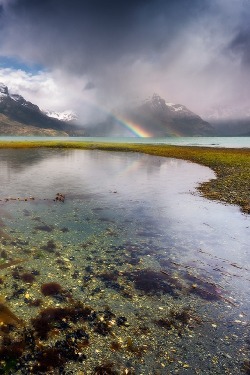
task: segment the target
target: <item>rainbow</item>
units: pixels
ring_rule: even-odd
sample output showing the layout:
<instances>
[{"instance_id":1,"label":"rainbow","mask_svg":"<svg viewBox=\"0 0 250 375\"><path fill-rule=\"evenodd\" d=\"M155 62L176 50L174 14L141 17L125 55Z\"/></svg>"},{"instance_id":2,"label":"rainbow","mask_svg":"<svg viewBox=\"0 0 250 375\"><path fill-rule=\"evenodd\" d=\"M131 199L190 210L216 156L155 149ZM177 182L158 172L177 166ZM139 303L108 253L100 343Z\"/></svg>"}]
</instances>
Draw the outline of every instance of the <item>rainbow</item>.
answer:
<instances>
[{"instance_id":1,"label":"rainbow","mask_svg":"<svg viewBox=\"0 0 250 375\"><path fill-rule=\"evenodd\" d=\"M100 111L108 116L110 116L122 127L130 131L133 136L142 138L145 137L153 137L153 133L149 131L144 129L142 125L139 124L124 118L106 110L104 107L98 106L95 104L89 101L84 101L88 104L93 108L94 108L99 111Z\"/></svg>"},{"instance_id":2,"label":"rainbow","mask_svg":"<svg viewBox=\"0 0 250 375\"><path fill-rule=\"evenodd\" d=\"M120 117L114 116L112 113L112 115L119 124L130 131L134 136L139 137L153 137L153 134L150 132L144 129L141 125L126 119Z\"/></svg>"}]
</instances>

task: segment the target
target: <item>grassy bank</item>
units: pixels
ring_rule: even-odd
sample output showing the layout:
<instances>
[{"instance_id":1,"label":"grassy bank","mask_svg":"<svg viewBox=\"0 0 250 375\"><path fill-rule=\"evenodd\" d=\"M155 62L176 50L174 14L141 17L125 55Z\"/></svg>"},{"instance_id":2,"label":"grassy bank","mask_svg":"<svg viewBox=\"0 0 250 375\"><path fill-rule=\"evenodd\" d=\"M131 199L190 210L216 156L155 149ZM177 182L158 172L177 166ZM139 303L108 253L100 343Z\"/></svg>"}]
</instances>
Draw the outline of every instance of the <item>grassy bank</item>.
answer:
<instances>
[{"instance_id":1,"label":"grassy bank","mask_svg":"<svg viewBox=\"0 0 250 375\"><path fill-rule=\"evenodd\" d=\"M108 143L76 142L66 140L64 141L50 141L0 142L0 148L33 148L42 147L61 148L84 149L96 149L108 151L140 152L153 155L183 159L198 163L210 167L216 174L217 178L201 184L199 189L205 197L215 200L219 200L228 203L240 206L243 212L250 213L250 149L227 149L203 147L176 146L164 145L125 144L115 143Z\"/></svg>"}]
</instances>

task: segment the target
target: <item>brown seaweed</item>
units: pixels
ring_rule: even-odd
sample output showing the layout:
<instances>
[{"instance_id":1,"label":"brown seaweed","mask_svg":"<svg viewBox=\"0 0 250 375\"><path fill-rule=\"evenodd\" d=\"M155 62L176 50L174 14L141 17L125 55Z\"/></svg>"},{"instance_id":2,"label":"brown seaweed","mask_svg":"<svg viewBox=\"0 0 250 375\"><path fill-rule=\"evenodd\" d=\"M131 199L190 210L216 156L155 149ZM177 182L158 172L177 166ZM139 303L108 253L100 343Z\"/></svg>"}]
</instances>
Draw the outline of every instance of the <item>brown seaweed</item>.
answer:
<instances>
[{"instance_id":1,"label":"brown seaweed","mask_svg":"<svg viewBox=\"0 0 250 375\"><path fill-rule=\"evenodd\" d=\"M133 272L129 273L123 273L127 278L134 283L135 288L149 295L162 293L171 295L176 296L177 294L174 287L167 281L165 275L160 272L155 271L148 269L143 269L141 270L137 270Z\"/></svg>"},{"instance_id":2,"label":"brown seaweed","mask_svg":"<svg viewBox=\"0 0 250 375\"><path fill-rule=\"evenodd\" d=\"M0 324L5 324L5 325L9 324L14 325L22 325L22 320L15 315L2 300L0 303Z\"/></svg>"},{"instance_id":3,"label":"brown seaweed","mask_svg":"<svg viewBox=\"0 0 250 375\"><path fill-rule=\"evenodd\" d=\"M45 245L41 247L43 250L47 250L46 251L51 253L55 251L56 249L56 245L54 241L53 242L53 238L52 240L48 240L46 245Z\"/></svg>"},{"instance_id":4,"label":"brown seaweed","mask_svg":"<svg viewBox=\"0 0 250 375\"><path fill-rule=\"evenodd\" d=\"M49 282L51 283L46 283L41 286L41 291L44 296L53 296L60 293L62 290L62 289L61 285L55 282Z\"/></svg>"},{"instance_id":5,"label":"brown seaweed","mask_svg":"<svg viewBox=\"0 0 250 375\"><path fill-rule=\"evenodd\" d=\"M118 375L118 372L113 368L114 366L114 364L110 362L108 362L106 363L95 367L94 371L94 375Z\"/></svg>"},{"instance_id":6,"label":"brown seaweed","mask_svg":"<svg viewBox=\"0 0 250 375\"><path fill-rule=\"evenodd\" d=\"M47 339L49 332L56 326L60 326L61 323L69 321L74 323L78 321L83 320L83 321L87 320L91 313L91 309L87 306L85 306L80 303L76 303L70 307L60 308L47 308L41 311L39 315L36 318L32 319L32 324L36 332L38 337L42 339Z\"/></svg>"},{"instance_id":7,"label":"brown seaweed","mask_svg":"<svg viewBox=\"0 0 250 375\"><path fill-rule=\"evenodd\" d=\"M0 238L2 238L6 240L10 240L11 238L5 231L0 228Z\"/></svg>"},{"instance_id":8,"label":"brown seaweed","mask_svg":"<svg viewBox=\"0 0 250 375\"><path fill-rule=\"evenodd\" d=\"M51 226L44 224L42 225L41 225L34 227L34 229L47 232L52 232L54 228Z\"/></svg>"},{"instance_id":9,"label":"brown seaweed","mask_svg":"<svg viewBox=\"0 0 250 375\"><path fill-rule=\"evenodd\" d=\"M9 260L9 261L4 263L0 263L0 270L3 269L7 268L20 263L24 261L23 259L16 259L14 260Z\"/></svg>"}]
</instances>

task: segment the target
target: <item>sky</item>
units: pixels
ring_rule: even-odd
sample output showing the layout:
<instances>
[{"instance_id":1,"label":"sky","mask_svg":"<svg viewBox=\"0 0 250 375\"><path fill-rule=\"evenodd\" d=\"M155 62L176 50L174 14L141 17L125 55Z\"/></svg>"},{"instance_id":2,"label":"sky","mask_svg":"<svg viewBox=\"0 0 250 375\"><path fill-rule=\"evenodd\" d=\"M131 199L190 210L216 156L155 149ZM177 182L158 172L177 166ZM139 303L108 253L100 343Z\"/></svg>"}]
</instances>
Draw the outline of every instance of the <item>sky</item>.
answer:
<instances>
[{"instance_id":1,"label":"sky","mask_svg":"<svg viewBox=\"0 0 250 375\"><path fill-rule=\"evenodd\" d=\"M250 0L76 0L0 0L0 81L7 85L12 93L18 93L44 109L60 111L72 109L79 114L82 122L97 121L101 115L127 103L141 101L157 93L169 102L182 104L203 117L219 108L224 108L244 112L245 108L250 108Z\"/></svg>"}]
</instances>

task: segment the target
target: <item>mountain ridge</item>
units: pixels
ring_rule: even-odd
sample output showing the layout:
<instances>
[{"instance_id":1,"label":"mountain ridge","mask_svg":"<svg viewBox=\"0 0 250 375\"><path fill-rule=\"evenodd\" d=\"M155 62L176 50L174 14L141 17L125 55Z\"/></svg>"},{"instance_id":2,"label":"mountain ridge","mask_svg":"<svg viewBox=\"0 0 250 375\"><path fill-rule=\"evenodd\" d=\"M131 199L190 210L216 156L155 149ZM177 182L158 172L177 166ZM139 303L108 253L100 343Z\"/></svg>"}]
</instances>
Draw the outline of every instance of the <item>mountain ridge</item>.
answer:
<instances>
[{"instance_id":1,"label":"mountain ridge","mask_svg":"<svg viewBox=\"0 0 250 375\"><path fill-rule=\"evenodd\" d=\"M78 121L78 117L76 113L70 110L66 110L62 112L46 110L42 111L49 117L57 119L62 121L71 123L75 123Z\"/></svg>"},{"instance_id":2,"label":"mountain ridge","mask_svg":"<svg viewBox=\"0 0 250 375\"><path fill-rule=\"evenodd\" d=\"M147 118L145 126L148 124L148 120L154 122L154 126L158 129L160 135L164 135L173 131L174 135L177 133L182 136L196 136L213 135L213 127L209 123L205 121L199 116L190 110L185 106L181 104L175 104L167 102L157 94L155 92L150 100L145 101L138 109L138 107L134 110L132 110L132 117L138 120L143 117Z\"/></svg>"},{"instance_id":3,"label":"mountain ridge","mask_svg":"<svg viewBox=\"0 0 250 375\"><path fill-rule=\"evenodd\" d=\"M76 114L71 111L58 112L48 111L42 111L37 105L25 100L20 94L10 94L7 86L0 83L0 135L26 135L81 136L129 136L133 135L158 137L177 136L209 136L213 135L214 129L209 123L183 105L167 102L157 94L155 93L149 98L140 103L125 106L115 111L113 116L109 116L101 123L83 127L76 124L77 119Z\"/></svg>"},{"instance_id":4,"label":"mountain ridge","mask_svg":"<svg viewBox=\"0 0 250 375\"><path fill-rule=\"evenodd\" d=\"M7 86L1 83L0 84L0 134L7 135L21 135L23 130L24 135L55 135L59 136L79 135L79 133L83 133L83 129L76 125L70 124L60 120L48 116L36 105L26 100L19 94L10 94Z\"/></svg>"},{"instance_id":5,"label":"mountain ridge","mask_svg":"<svg viewBox=\"0 0 250 375\"><path fill-rule=\"evenodd\" d=\"M98 125L86 128L86 133L90 136L108 136L109 131L116 136L121 136L122 130L120 124L122 122L116 119L121 119L124 124L128 123L140 126L143 130L145 134L147 133L154 137L181 136L206 136L213 135L214 128L210 124L181 104L176 104L167 102L157 94L155 92L152 97L147 99L140 103L129 105L123 108L117 109L114 112L114 116L107 117L107 120ZM129 136L128 130L123 130L123 135Z\"/></svg>"},{"instance_id":6,"label":"mountain ridge","mask_svg":"<svg viewBox=\"0 0 250 375\"><path fill-rule=\"evenodd\" d=\"M212 108L203 115L207 120L214 128L217 136L230 136L239 137L250 136L250 106L244 103L240 105L224 106L218 105Z\"/></svg>"}]
</instances>

